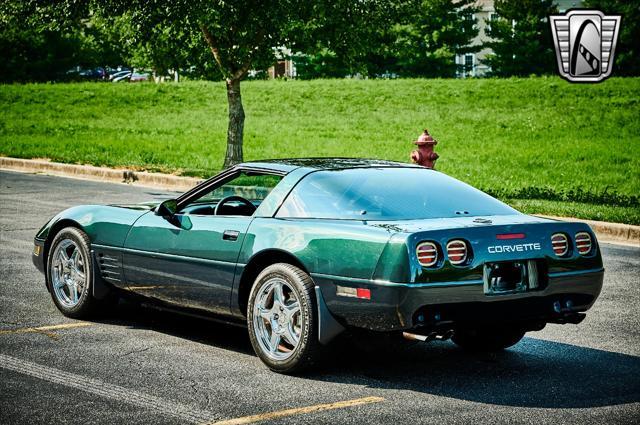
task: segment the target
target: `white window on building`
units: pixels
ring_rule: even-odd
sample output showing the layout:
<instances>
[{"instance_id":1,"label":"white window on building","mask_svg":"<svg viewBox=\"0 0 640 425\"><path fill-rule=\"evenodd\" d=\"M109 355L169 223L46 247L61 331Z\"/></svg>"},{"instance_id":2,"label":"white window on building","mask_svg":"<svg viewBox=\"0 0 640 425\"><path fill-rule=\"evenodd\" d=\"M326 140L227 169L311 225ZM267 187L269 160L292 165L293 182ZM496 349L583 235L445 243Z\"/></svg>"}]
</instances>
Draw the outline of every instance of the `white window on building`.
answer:
<instances>
[{"instance_id":1,"label":"white window on building","mask_svg":"<svg viewBox=\"0 0 640 425\"><path fill-rule=\"evenodd\" d=\"M489 14L489 18L486 24L486 32L488 36L488 32L491 31L492 26L491 26L493 22L497 21L499 19L499 15L498 14L494 12L490 12Z\"/></svg>"},{"instance_id":2,"label":"white window on building","mask_svg":"<svg viewBox=\"0 0 640 425\"><path fill-rule=\"evenodd\" d=\"M463 16L463 19L468 22L470 22L472 23L472 27L473 29L477 29L477 19L473 14L469 13L465 13ZM462 29L464 33L464 26L463 26Z\"/></svg>"},{"instance_id":3,"label":"white window on building","mask_svg":"<svg viewBox=\"0 0 640 425\"><path fill-rule=\"evenodd\" d=\"M474 76L475 76L475 55L473 54L465 54L464 57L464 65L465 75Z\"/></svg>"}]
</instances>

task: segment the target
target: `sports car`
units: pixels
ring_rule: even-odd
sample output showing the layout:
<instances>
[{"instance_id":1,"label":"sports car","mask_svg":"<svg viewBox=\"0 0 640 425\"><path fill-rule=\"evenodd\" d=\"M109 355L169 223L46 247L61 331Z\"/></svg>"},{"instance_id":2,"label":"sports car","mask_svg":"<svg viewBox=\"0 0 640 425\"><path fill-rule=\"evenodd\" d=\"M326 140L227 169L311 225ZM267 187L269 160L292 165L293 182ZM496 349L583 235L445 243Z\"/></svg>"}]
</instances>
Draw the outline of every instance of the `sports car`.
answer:
<instances>
[{"instance_id":1,"label":"sports car","mask_svg":"<svg viewBox=\"0 0 640 425\"><path fill-rule=\"evenodd\" d=\"M83 318L112 307L120 294L138 294L160 307L245 324L253 347L261 360L274 371L290 374L318 363L333 339L361 330L373 337L395 335L415 340L449 339L468 350L501 350L518 343L526 332L540 330L548 323L580 323L602 289L604 271L597 239L586 223L557 221L523 214L487 194L442 173L416 165L377 160L316 158L246 162L221 172L178 197L154 204L77 206L57 214L36 235L32 261L44 273L46 286L57 308L68 317Z\"/></svg>"}]
</instances>

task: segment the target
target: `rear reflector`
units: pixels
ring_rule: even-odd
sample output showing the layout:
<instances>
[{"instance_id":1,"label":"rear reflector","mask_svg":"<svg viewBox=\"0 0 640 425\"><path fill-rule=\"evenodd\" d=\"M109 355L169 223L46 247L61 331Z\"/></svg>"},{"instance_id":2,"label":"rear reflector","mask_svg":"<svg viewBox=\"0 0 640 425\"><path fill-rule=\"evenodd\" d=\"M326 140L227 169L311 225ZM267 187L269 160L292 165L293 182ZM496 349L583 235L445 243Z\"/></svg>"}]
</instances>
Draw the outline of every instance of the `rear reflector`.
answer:
<instances>
[{"instance_id":1,"label":"rear reflector","mask_svg":"<svg viewBox=\"0 0 640 425\"><path fill-rule=\"evenodd\" d=\"M371 294L370 289L364 288L355 288L336 285L336 295L341 296L357 298L371 300Z\"/></svg>"},{"instance_id":2,"label":"rear reflector","mask_svg":"<svg viewBox=\"0 0 640 425\"><path fill-rule=\"evenodd\" d=\"M586 255L590 253L592 248L592 242L591 237L588 233L584 232L580 232L575 235L576 250L577 248L578 253L582 255Z\"/></svg>"},{"instance_id":3,"label":"rear reflector","mask_svg":"<svg viewBox=\"0 0 640 425\"><path fill-rule=\"evenodd\" d=\"M438 260L438 250L436 244L432 242L423 242L417 245L416 251L418 260L421 266L427 267L431 267L437 264Z\"/></svg>"},{"instance_id":4,"label":"rear reflector","mask_svg":"<svg viewBox=\"0 0 640 425\"><path fill-rule=\"evenodd\" d=\"M464 263L467 259L467 251L468 253L467 245L464 241L460 240L451 240L447 245L447 255L451 264L455 265L459 265Z\"/></svg>"},{"instance_id":5,"label":"rear reflector","mask_svg":"<svg viewBox=\"0 0 640 425\"><path fill-rule=\"evenodd\" d=\"M511 233L507 234L499 234L495 237L499 240L503 240L520 239L524 239L526 235L523 233Z\"/></svg>"},{"instance_id":6,"label":"rear reflector","mask_svg":"<svg viewBox=\"0 0 640 425\"><path fill-rule=\"evenodd\" d=\"M568 252L569 248L568 240L565 234L559 233L555 233L551 238L552 246L554 253L558 256L564 256Z\"/></svg>"},{"instance_id":7,"label":"rear reflector","mask_svg":"<svg viewBox=\"0 0 640 425\"><path fill-rule=\"evenodd\" d=\"M356 294L357 298L370 300L371 298L371 296L370 289L362 288L358 288L356 289L357 293Z\"/></svg>"}]
</instances>

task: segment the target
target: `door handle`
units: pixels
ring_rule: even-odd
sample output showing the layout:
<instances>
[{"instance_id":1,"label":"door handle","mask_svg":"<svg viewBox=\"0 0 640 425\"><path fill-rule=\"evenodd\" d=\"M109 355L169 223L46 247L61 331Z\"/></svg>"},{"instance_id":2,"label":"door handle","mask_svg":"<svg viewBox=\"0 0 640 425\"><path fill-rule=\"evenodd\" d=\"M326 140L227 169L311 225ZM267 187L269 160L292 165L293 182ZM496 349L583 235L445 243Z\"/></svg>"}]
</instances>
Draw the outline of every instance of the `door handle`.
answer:
<instances>
[{"instance_id":1,"label":"door handle","mask_svg":"<svg viewBox=\"0 0 640 425\"><path fill-rule=\"evenodd\" d=\"M236 241L238 238L240 232L235 230L225 230L223 233L223 240L234 241Z\"/></svg>"}]
</instances>

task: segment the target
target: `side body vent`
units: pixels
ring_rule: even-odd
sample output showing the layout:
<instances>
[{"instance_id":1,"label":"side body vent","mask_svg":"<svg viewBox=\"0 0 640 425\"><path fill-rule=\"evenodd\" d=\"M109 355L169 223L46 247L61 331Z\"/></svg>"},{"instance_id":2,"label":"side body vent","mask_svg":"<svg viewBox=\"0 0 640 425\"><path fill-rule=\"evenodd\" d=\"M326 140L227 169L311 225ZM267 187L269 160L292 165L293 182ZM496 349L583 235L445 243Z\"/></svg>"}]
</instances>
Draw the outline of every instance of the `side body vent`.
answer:
<instances>
[{"instance_id":1,"label":"side body vent","mask_svg":"<svg viewBox=\"0 0 640 425\"><path fill-rule=\"evenodd\" d=\"M121 286L124 285L124 281L122 269L122 255L120 251L100 248L94 251L95 255L96 265L98 268L97 272L104 280L117 286Z\"/></svg>"}]
</instances>

